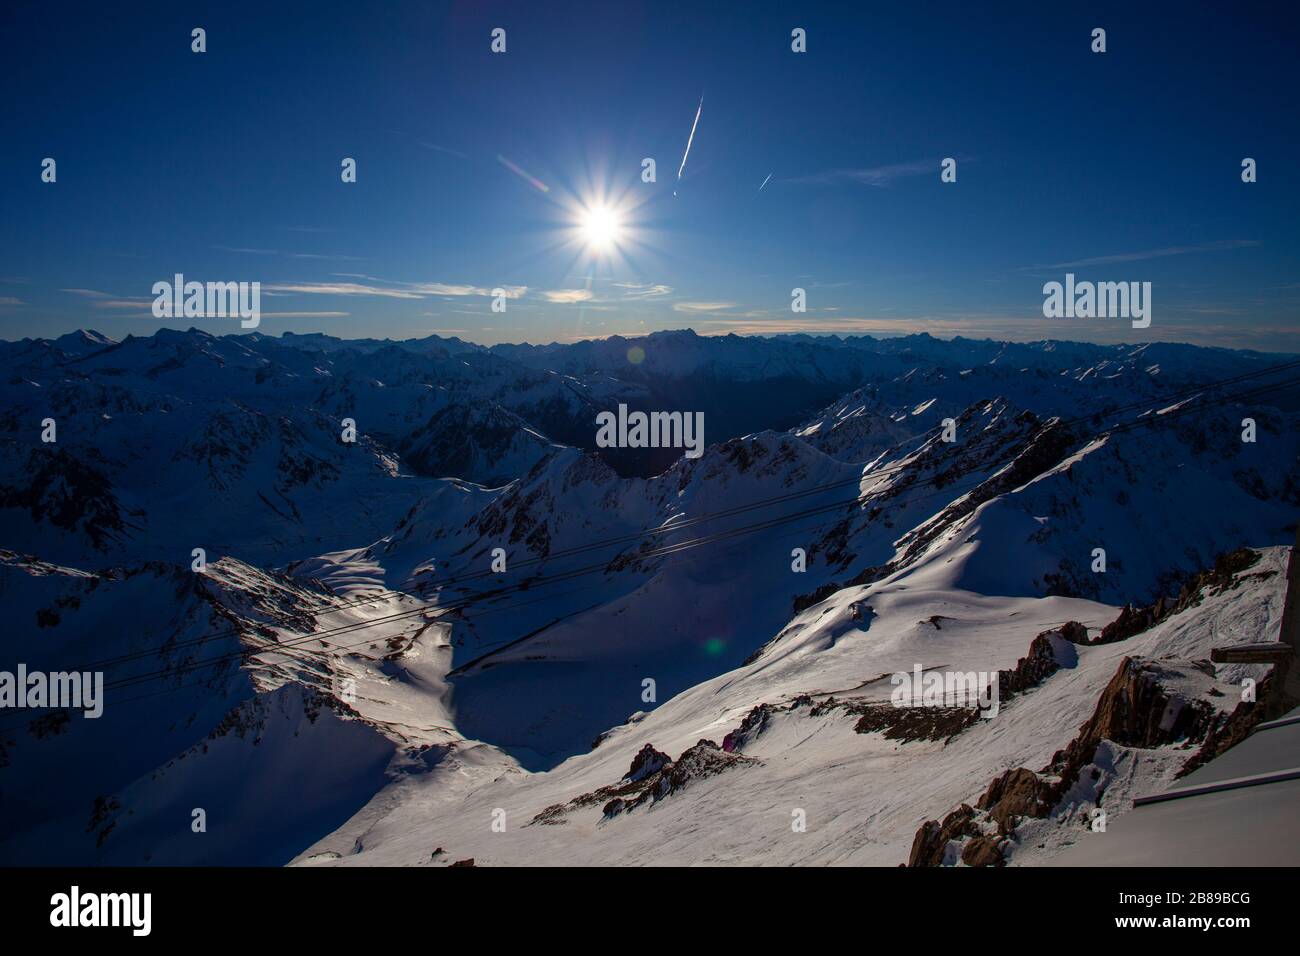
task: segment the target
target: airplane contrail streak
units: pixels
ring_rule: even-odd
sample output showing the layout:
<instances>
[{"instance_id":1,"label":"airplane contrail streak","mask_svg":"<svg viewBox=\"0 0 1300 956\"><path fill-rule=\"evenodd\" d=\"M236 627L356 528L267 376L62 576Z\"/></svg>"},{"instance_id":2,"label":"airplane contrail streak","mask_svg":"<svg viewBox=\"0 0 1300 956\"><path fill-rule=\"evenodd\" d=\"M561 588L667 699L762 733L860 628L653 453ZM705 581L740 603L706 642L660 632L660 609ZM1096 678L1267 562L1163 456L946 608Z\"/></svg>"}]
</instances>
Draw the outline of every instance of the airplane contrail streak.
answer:
<instances>
[{"instance_id":1,"label":"airplane contrail streak","mask_svg":"<svg viewBox=\"0 0 1300 956\"><path fill-rule=\"evenodd\" d=\"M692 126L681 163L677 176L677 182L680 182L687 160L694 136L702 110L703 100L703 95L702 95ZM674 197L676 194L676 189L674 189Z\"/></svg>"},{"instance_id":2,"label":"airplane contrail streak","mask_svg":"<svg viewBox=\"0 0 1300 956\"><path fill-rule=\"evenodd\" d=\"M761 185L759 191L761 191L765 187L772 177L773 173L769 173L768 175Z\"/></svg>"}]
</instances>

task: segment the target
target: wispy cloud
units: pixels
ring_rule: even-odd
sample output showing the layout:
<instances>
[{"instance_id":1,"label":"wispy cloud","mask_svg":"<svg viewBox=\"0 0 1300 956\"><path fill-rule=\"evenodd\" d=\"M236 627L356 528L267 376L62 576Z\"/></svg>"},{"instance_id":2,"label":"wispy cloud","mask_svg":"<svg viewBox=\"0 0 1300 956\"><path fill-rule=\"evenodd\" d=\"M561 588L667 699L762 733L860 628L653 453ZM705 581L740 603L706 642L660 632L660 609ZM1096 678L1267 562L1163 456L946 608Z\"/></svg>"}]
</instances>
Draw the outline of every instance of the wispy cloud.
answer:
<instances>
[{"instance_id":1,"label":"wispy cloud","mask_svg":"<svg viewBox=\"0 0 1300 956\"><path fill-rule=\"evenodd\" d=\"M138 309L150 305L156 300L152 297L132 297L132 298L97 300L91 304L95 309L118 310Z\"/></svg>"},{"instance_id":2,"label":"wispy cloud","mask_svg":"<svg viewBox=\"0 0 1300 956\"><path fill-rule=\"evenodd\" d=\"M241 254L269 256L274 256L283 254L279 250L244 247L233 247L221 245L212 245L212 249L219 251Z\"/></svg>"},{"instance_id":3,"label":"wispy cloud","mask_svg":"<svg viewBox=\"0 0 1300 956\"><path fill-rule=\"evenodd\" d=\"M348 255L295 252L251 247L233 247L222 245L213 245L211 249L229 253L262 256L280 256L300 260L349 261L357 262L366 261L361 257Z\"/></svg>"},{"instance_id":4,"label":"wispy cloud","mask_svg":"<svg viewBox=\"0 0 1300 956\"><path fill-rule=\"evenodd\" d=\"M15 297L3 296L5 297L0 297L0 306L11 306L24 305L23 301Z\"/></svg>"},{"instance_id":5,"label":"wispy cloud","mask_svg":"<svg viewBox=\"0 0 1300 956\"><path fill-rule=\"evenodd\" d=\"M115 296L110 293L97 290L82 288L67 288L60 291L90 300L90 304L94 309L116 310L139 309L150 304L155 300L152 296Z\"/></svg>"},{"instance_id":6,"label":"wispy cloud","mask_svg":"<svg viewBox=\"0 0 1300 956\"><path fill-rule=\"evenodd\" d=\"M454 149L436 144L422 141L418 144L424 148L454 156L462 159L469 160L469 155Z\"/></svg>"},{"instance_id":7,"label":"wispy cloud","mask_svg":"<svg viewBox=\"0 0 1300 956\"><path fill-rule=\"evenodd\" d=\"M351 313L342 311L286 311L282 312L261 312L262 318L316 318L345 317L351 315Z\"/></svg>"},{"instance_id":8,"label":"wispy cloud","mask_svg":"<svg viewBox=\"0 0 1300 956\"><path fill-rule=\"evenodd\" d=\"M402 283L403 286L424 295L434 295L458 297L463 296L495 296L499 292L509 299L519 299L527 292L527 286L511 286L490 288L468 285L437 283Z\"/></svg>"},{"instance_id":9,"label":"wispy cloud","mask_svg":"<svg viewBox=\"0 0 1300 956\"><path fill-rule=\"evenodd\" d=\"M387 297L405 299L420 299L422 295L406 290L373 286L358 283L338 282L304 282L302 283L274 283L266 284L262 287L265 292L296 294Z\"/></svg>"},{"instance_id":10,"label":"wispy cloud","mask_svg":"<svg viewBox=\"0 0 1300 956\"><path fill-rule=\"evenodd\" d=\"M591 290L581 289L562 289L558 290L545 290L540 293L547 302L559 304L585 302L592 300L593 296Z\"/></svg>"},{"instance_id":11,"label":"wispy cloud","mask_svg":"<svg viewBox=\"0 0 1300 956\"><path fill-rule=\"evenodd\" d=\"M855 183L876 187L885 187L900 179L932 173L937 177L940 170L940 161L935 159L860 168L837 168L806 176L785 179L781 182L796 184L820 184Z\"/></svg>"},{"instance_id":12,"label":"wispy cloud","mask_svg":"<svg viewBox=\"0 0 1300 956\"><path fill-rule=\"evenodd\" d=\"M373 277L355 274L336 274L340 278L362 279L366 282L343 281L328 282L263 283L263 292L271 294L292 294L368 296L403 299L419 299L434 296L454 297L503 295L508 299L520 299L527 291L527 286L484 287L466 284L455 284L435 282L414 283L402 282L388 282Z\"/></svg>"},{"instance_id":13,"label":"wispy cloud","mask_svg":"<svg viewBox=\"0 0 1300 956\"><path fill-rule=\"evenodd\" d=\"M689 313L707 313L736 308L739 303L719 301L713 302L705 301L699 302L687 301L674 303L673 310L678 312Z\"/></svg>"},{"instance_id":14,"label":"wispy cloud","mask_svg":"<svg viewBox=\"0 0 1300 956\"><path fill-rule=\"evenodd\" d=\"M670 286L658 283L650 284L623 282L616 282L612 285L625 290L622 295L626 298L656 298L671 294L673 290Z\"/></svg>"},{"instance_id":15,"label":"wispy cloud","mask_svg":"<svg viewBox=\"0 0 1300 956\"><path fill-rule=\"evenodd\" d=\"M1173 246L1141 251L1094 257L1033 267L1035 269L1059 269L1140 261L1194 253L1220 251L1257 246L1261 243L1256 240L1222 240L1198 245Z\"/></svg>"}]
</instances>

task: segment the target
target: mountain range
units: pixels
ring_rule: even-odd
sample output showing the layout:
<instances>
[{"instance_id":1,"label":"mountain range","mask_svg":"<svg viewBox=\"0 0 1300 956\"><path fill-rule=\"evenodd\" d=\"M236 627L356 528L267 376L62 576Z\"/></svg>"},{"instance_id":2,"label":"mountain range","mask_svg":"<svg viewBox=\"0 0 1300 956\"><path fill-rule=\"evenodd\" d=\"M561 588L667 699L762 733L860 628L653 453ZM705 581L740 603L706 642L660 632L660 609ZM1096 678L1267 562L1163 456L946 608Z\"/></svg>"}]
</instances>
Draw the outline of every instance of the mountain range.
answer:
<instances>
[{"instance_id":1,"label":"mountain range","mask_svg":"<svg viewBox=\"0 0 1300 956\"><path fill-rule=\"evenodd\" d=\"M1093 809L1124 814L1135 795L1175 780L1242 719L1240 681L1268 676L1266 665L1209 665L1211 646L1275 638L1300 498L1300 357L1159 343L1120 346L911 337L703 337L686 331L541 346L207 333L195 328L115 341L91 331L0 344L0 586L6 613L0 669L103 670L105 714L0 712L0 863L358 865L755 863L1036 864L1087 838ZM622 403L636 410L704 412L706 451L696 460L673 448L599 448L595 416ZM999 674L1004 701L988 721L955 704L922 713L890 706L891 675L916 669ZM1112 717L1119 694L1145 715L1142 732Z\"/></svg>"}]
</instances>

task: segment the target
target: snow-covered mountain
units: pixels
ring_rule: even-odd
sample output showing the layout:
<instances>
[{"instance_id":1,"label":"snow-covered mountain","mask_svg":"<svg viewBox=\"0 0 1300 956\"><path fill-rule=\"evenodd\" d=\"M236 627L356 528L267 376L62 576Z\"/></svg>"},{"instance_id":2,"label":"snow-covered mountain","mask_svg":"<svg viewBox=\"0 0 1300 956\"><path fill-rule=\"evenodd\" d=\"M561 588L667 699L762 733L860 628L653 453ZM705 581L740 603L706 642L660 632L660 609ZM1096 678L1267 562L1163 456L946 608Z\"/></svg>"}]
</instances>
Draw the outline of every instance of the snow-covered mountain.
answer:
<instances>
[{"instance_id":1,"label":"snow-covered mountain","mask_svg":"<svg viewBox=\"0 0 1300 956\"><path fill-rule=\"evenodd\" d=\"M1300 505L1300 414L1280 356L1156 344L1140 347L931 339L707 338L680 332L566 345L478 347L454 340L346 341L324 336L213 336L193 330L111 342L93 333L0 345L0 590L11 626L0 643L0 668L103 669L107 703L102 719L0 712L0 861L139 863L720 863L1035 863L1069 842L1098 800L1118 813L1137 791L1167 780L1229 719L1237 680L1264 670L1204 663L1210 647L1277 630L1286 555ZM700 458L595 447L595 414L623 402L637 409L704 410L707 447ZM928 714L890 707L890 675L915 668L1001 673L1009 695L990 721L953 706ZM1119 733L1105 701L1126 686L1184 702L1190 719L1159 739ZM191 570L193 548L205 549L206 569ZM206 833L191 829L193 810L204 809Z\"/></svg>"}]
</instances>

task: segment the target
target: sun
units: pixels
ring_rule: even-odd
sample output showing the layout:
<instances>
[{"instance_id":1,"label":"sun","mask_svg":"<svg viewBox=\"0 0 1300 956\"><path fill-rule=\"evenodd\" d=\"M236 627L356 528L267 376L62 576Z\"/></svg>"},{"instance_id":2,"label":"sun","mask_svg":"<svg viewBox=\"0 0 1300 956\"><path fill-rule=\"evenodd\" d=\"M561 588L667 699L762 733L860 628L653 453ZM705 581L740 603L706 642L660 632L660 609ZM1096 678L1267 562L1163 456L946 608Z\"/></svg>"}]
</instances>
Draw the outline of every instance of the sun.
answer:
<instances>
[{"instance_id":1,"label":"sun","mask_svg":"<svg viewBox=\"0 0 1300 956\"><path fill-rule=\"evenodd\" d=\"M648 231L641 208L649 199L629 184L610 184L598 171L590 182L563 183L552 198L555 229L547 245L573 256L569 268L615 273L631 266L632 259L647 250L647 237L654 235L653 230Z\"/></svg>"},{"instance_id":2,"label":"sun","mask_svg":"<svg viewBox=\"0 0 1300 956\"><path fill-rule=\"evenodd\" d=\"M617 245L622 233L622 225L620 217L614 208L604 205L596 205L582 211L579 225L580 231L589 249L595 252L604 252L610 250Z\"/></svg>"}]
</instances>

